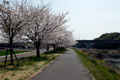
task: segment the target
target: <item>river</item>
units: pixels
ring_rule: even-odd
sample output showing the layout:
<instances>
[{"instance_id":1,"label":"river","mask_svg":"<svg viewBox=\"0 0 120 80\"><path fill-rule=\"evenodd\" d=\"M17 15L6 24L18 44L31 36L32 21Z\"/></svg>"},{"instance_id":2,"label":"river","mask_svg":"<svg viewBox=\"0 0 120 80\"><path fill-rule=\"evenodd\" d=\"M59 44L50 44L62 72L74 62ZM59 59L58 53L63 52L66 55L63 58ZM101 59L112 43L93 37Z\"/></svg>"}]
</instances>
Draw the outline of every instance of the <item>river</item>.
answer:
<instances>
[{"instance_id":1,"label":"river","mask_svg":"<svg viewBox=\"0 0 120 80\"><path fill-rule=\"evenodd\" d=\"M116 53L118 54L109 54L105 55L105 61L110 62L110 63L115 65L119 67L120 69L120 53Z\"/></svg>"}]
</instances>

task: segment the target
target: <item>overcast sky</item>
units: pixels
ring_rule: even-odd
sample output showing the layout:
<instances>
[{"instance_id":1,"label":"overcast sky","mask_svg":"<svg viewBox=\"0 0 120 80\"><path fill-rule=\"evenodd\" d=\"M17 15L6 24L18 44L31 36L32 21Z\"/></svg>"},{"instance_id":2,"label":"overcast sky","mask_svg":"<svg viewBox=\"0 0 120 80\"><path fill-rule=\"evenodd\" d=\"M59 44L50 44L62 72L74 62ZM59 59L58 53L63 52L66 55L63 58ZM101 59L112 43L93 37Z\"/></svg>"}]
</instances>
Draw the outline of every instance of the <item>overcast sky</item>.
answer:
<instances>
[{"instance_id":1,"label":"overcast sky","mask_svg":"<svg viewBox=\"0 0 120 80\"><path fill-rule=\"evenodd\" d=\"M69 14L68 17L70 17L70 21L69 21L68 25L70 25L69 30L74 31L73 34L76 39L93 39L100 36L101 34L105 33L116 32L120 32L120 0L48 0L46 1L51 2L51 5L53 9L53 11L58 12L67 12L68 10ZM36 1L37 4L37 0L33 0Z\"/></svg>"}]
</instances>

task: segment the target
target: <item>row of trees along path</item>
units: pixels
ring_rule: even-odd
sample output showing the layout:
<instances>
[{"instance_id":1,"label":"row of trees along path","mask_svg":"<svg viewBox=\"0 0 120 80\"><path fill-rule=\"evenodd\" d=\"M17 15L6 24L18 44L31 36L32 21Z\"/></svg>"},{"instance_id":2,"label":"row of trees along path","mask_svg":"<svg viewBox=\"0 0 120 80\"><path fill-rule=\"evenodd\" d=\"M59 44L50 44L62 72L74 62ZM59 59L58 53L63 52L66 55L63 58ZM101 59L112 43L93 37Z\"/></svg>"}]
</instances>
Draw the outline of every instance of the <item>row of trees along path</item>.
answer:
<instances>
[{"instance_id":1,"label":"row of trees along path","mask_svg":"<svg viewBox=\"0 0 120 80\"><path fill-rule=\"evenodd\" d=\"M65 47L70 45L74 43L74 39L71 32L66 29L68 27L66 24L68 21L67 16L68 12L66 13L54 13L51 8L49 4L45 4L41 1L39 5L38 6L27 4L29 3L25 0L13 1L12 0L8 1L2 0L4 1L0 1L0 29L1 33L0 34L4 40L5 42L5 39L8 43L9 41L10 47L11 65L13 65L13 52L14 54L13 48L13 44L14 42L27 43L27 44L29 43L35 47L36 49L36 56L39 57L40 57L40 52L41 44L47 45L51 44L55 47L53 48L64 47ZM25 46L27 46L26 44Z\"/></svg>"}]
</instances>

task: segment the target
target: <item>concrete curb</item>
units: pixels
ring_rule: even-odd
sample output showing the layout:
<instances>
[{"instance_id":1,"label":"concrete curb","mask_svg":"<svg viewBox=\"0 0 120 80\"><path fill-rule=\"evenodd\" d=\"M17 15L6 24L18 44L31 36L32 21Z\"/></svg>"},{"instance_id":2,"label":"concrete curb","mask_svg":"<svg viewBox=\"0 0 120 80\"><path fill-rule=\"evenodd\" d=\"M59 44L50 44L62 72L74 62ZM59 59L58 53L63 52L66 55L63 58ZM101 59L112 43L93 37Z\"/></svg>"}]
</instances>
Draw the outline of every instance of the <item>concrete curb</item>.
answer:
<instances>
[{"instance_id":1,"label":"concrete curb","mask_svg":"<svg viewBox=\"0 0 120 80\"><path fill-rule=\"evenodd\" d=\"M90 76L91 76L93 80L96 80L94 77L89 71L86 66L82 63L88 72Z\"/></svg>"},{"instance_id":2,"label":"concrete curb","mask_svg":"<svg viewBox=\"0 0 120 80\"><path fill-rule=\"evenodd\" d=\"M31 75L27 78L24 80L30 80L35 77L40 73L44 70L43 69L47 68L49 66L59 58L62 54L59 56L54 60L45 65L36 72Z\"/></svg>"}]
</instances>

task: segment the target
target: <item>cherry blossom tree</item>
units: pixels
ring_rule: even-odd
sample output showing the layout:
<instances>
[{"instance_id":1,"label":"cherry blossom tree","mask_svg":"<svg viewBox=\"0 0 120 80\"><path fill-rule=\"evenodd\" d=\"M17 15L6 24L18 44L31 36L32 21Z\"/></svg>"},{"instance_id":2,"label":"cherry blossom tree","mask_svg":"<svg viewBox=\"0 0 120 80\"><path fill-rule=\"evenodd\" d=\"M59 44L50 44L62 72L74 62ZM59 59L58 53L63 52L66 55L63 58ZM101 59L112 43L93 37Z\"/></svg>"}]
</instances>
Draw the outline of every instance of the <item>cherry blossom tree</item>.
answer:
<instances>
[{"instance_id":1,"label":"cherry blossom tree","mask_svg":"<svg viewBox=\"0 0 120 80\"><path fill-rule=\"evenodd\" d=\"M47 34L48 35L49 34L59 27L65 24L67 21L66 17L67 13L63 14L65 13L59 14L53 14L49 5L44 5L40 6L33 8L32 13L34 13L33 17L34 16L36 16L30 23L30 25L26 27L25 32L24 30L25 36L26 36L32 41L36 49L36 53L37 57L40 57L40 50L39 50L41 46L41 44L45 38Z\"/></svg>"},{"instance_id":2,"label":"cherry blossom tree","mask_svg":"<svg viewBox=\"0 0 120 80\"><path fill-rule=\"evenodd\" d=\"M67 47L72 45L75 44L75 41L73 37L72 32L68 31L65 26L62 26L60 27L55 30L53 30L55 31L48 35L50 36L48 38L49 40L48 44L52 44L54 48L54 50L61 47ZM46 41L46 43L47 43L47 42Z\"/></svg>"},{"instance_id":3,"label":"cherry blossom tree","mask_svg":"<svg viewBox=\"0 0 120 80\"><path fill-rule=\"evenodd\" d=\"M0 29L2 34L1 35L8 40L10 47L10 53L11 65L13 65L13 42L14 38L20 35L21 34L21 30L23 30L25 26L27 26L28 23L31 17L30 13L28 13L28 9L26 5L24 0L20 1L23 3L21 3L17 1L13 3L12 2L3 0L0 4L0 26L1 24Z\"/></svg>"}]
</instances>

